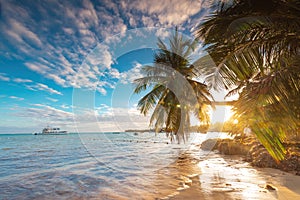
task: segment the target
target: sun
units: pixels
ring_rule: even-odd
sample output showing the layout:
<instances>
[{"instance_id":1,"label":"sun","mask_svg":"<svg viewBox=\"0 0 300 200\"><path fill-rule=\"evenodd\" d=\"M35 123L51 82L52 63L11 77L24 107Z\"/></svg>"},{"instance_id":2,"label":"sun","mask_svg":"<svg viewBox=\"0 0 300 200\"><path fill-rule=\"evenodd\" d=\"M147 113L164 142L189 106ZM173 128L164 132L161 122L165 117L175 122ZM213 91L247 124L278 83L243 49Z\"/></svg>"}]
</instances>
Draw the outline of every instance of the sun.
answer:
<instances>
[{"instance_id":1,"label":"sun","mask_svg":"<svg viewBox=\"0 0 300 200\"><path fill-rule=\"evenodd\" d=\"M211 123L221 122L225 122L229 120L233 116L234 112L231 110L232 106L215 106L215 109L212 109L211 112Z\"/></svg>"}]
</instances>

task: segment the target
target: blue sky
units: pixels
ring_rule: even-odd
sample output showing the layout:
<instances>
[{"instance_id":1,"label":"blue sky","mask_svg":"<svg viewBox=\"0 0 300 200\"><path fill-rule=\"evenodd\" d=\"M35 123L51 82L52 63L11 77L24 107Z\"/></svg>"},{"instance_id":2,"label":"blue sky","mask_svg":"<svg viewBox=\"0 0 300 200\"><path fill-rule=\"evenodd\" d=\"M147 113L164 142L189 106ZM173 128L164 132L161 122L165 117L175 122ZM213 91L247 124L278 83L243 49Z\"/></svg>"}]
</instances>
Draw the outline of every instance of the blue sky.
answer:
<instances>
[{"instance_id":1,"label":"blue sky","mask_svg":"<svg viewBox=\"0 0 300 200\"><path fill-rule=\"evenodd\" d=\"M1 5L0 24L0 133L29 132L38 131L46 125L54 125L70 131L121 131L128 128L135 128L148 127L148 117L141 116L135 107L140 96L132 94L132 80L140 76L140 67L146 64L151 64L157 36L165 40L177 25L180 32L190 37L194 29L207 14L212 1L169 0L161 1L134 0L130 1L94 1L90 0L76 1L63 1L51 0L43 1L21 0L0 0ZM200 49L195 55L201 54Z\"/></svg>"}]
</instances>

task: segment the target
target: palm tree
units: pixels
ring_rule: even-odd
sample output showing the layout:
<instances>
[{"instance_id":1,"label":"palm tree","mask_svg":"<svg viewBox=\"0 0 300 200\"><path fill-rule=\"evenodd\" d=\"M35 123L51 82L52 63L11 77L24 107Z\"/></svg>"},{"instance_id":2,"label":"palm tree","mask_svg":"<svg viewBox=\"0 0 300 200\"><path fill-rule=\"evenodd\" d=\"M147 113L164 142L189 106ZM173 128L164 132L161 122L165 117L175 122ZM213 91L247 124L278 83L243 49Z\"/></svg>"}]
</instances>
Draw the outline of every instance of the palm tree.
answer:
<instances>
[{"instance_id":1,"label":"palm tree","mask_svg":"<svg viewBox=\"0 0 300 200\"><path fill-rule=\"evenodd\" d=\"M164 129L167 134L172 140L177 139L178 142L185 140L188 135L190 126L190 116L192 112L202 123L209 123L209 116L208 112L210 104L212 98L208 90L206 85L195 80L197 73L190 60L196 43L190 39L186 39L176 31L169 40L169 47L159 38L157 43L158 49L154 56L153 66L144 66L142 70L144 77L135 80L136 87L134 92L136 93L149 89L151 90L142 98L138 101L138 107L142 114L146 115L151 112L150 126L154 126L157 133L158 132Z\"/></svg>"},{"instance_id":2,"label":"palm tree","mask_svg":"<svg viewBox=\"0 0 300 200\"><path fill-rule=\"evenodd\" d=\"M215 13L208 18L205 22L201 24L196 32L197 38L202 40L210 56L217 65L209 68L203 66L201 70L206 71L207 81L215 87L230 89L229 96L236 93L239 93L239 100L235 103L236 116L242 120L246 120L261 142L275 159L280 160L284 158L285 150L282 143L288 133L296 133L299 129L299 120L300 64L299 65L300 41L300 5L299 1L293 0L269 0L265 1L253 0L239 0L228 3L221 3Z\"/></svg>"}]
</instances>

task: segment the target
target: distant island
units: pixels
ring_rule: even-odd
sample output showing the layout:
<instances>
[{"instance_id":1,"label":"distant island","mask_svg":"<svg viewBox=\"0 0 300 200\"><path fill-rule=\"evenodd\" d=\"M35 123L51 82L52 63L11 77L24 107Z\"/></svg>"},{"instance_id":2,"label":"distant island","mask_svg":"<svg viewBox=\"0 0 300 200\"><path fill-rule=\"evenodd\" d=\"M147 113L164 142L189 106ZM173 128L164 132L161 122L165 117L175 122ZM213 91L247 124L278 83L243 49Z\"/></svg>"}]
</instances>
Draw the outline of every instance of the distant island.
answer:
<instances>
[{"instance_id":1,"label":"distant island","mask_svg":"<svg viewBox=\"0 0 300 200\"><path fill-rule=\"evenodd\" d=\"M153 129L139 129L141 130L135 129L128 129L130 130L125 130L125 132L142 132L140 133L147 132L155 132L155 130Z\"/></svg>"},{"instance_id":2,"label":"distant island","mask_svg":"<svg viewBox=\"0 0 300 200\"><path fill-rule=\"evenodd\" d=\"M205 132L209 131L210 126L208 125L202 125L198 126L192 126L190 127L190 131L192 132L207 133ZM125 130L125 132L141 132L139 133L148 132L155 132L155 129L127 129L129 130ZM165 132L165 128L163 128L159 131L157 132Z\"/></svg>"}]
</instances>

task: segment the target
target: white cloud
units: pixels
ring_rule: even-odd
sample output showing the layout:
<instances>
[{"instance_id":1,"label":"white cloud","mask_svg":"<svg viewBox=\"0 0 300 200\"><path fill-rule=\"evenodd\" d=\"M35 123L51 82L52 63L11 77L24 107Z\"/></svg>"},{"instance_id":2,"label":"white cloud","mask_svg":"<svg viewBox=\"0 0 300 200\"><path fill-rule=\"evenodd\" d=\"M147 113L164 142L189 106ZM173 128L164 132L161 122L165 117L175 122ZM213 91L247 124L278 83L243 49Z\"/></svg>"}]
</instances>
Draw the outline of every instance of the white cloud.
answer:
<instances>
[{"instance_id":1,"label":"white cloud","mask_svg":"<svg viewBox=\"0 0 300 200\"><path fill-rule=\"evenodd\" d=\"M4 73L0 73L0 81L10 81L10 78Z\"/></svg>"},{"instance_id":2,"label":"white cloud","mask_svg":"<svg viewBox=\"0 0 300 200\"><path fill-rule=\"evenodd\" d=\"M109 69L113 63L112 55L110 51L108 46L103 44L99 44L86 58L85 63L86 63L92 66L98 66L100 70L102 70Z\"/></svg>"},{"instance_id":3,"label":"white cloud","mask_svg":"<svg viewBox=\"0 0 300 200\"><path fill-rule=\"evenodd\" d=\"M114 76L118 76L118 71L110 67L113 63L113 56L109 50L108 46L103 44L99 44L86 58L84 62L81 65L76 71L76 73L68 75L65 80L69 80L68 84L73 87L78 88L83 88L92 90L96 90L105 96L106 92L105 86L112 88L114 84L110 80L111 77L107 77L108 74L109 76L111 71Z\"/></svg>"},{"instance_id":4,"label":"white cloud","mask_svg":"<svg viewBox=\"0 0 300 200\"><path fill-rule=\"evenodd\" d=\"M103 95L106 95L107 93L107 92L103 87L99 87L98 86L97 91Z\"/></svg>"},{"instance_id":5,"label":"white cloud","mask_svg":"<svg viewBox=\"0 0 300 200\"><path fill-rule=\"evenodd\" d=\"M30 83L33 81L28 79L15 78L12 80L17 83Z\"/></svg>"},{"instance_id":6,"label":"white cloud","mask_svg":"<svg viewBox=\"0 0 300 200\"><path fill-rule=\"evenodd\" d=\"M169 27L184 23L192 16L198 13L202 7L204 7L203 1L186 1L176 0L156 1L136 0L129 2L123 1L119 3L107 0L102 2L95 3L89 0L86 0L76 4L69 1L50 1L46 3L36 3L32 9L36 9L40 14L38 22L34 16L34 12L21 4L15 4L9 1L3 2L3 15L1 24L4 28L3 35L16 50L15 56L19 56L19 51L30 59L25 64L27 68L53 81L59 85L65 87L86 88L84 89L96 90L102 94L106 94L107 87L113 88L115 83L108 79L112 78L117 79L121 78L125 82L131 82L139 73L134 69L127 73L121 73L116 69L110 68L114 62L114 55L108 46L102 44L98 46L95 51L91 51L99 41L106 41L106 43L118 45L125 35L128 22L132 27L147 26L165 26ZM166 32L159 30L156 35L163 38L168 36ZM49 92L58 94L55 90L43 89ZM0 80L9 80L0 74ZM20 79L15 80L19 83L30 83L24 82ZM118 37L110 37L118 33ZM54 33L48 34L46 38L44 33ZM38 89L33 87L28 87L32 89ZM84 58L88 58L83 63Z\"/></svg>"},{"instance_id":7,"label":"white cloud","mask_svg":"<svg viewBox=\"0 0 300 200\"><path fill-rule=\"evenodd\" d=\"M87 21L97 26L99 21L96 11L93 4L88 0L84 0L83 3L85 9L82 9L80 14L79 14L85 22L86 21Z\"/></svg>"},{"instance_id":8,"label":"white cloud","mask_svg":"<svg viewBox=\"0 0 300 200\"><path fill-rule=\"evenodd\" d=\"M135 62L133 67L129 70L120 74L120 82L123 84L133 83L135 79L143 77L142 73L141 72L142 64L141 64L137 62Z\"/></svg>"},{"instance_id":9,"label":"white cloud","mask_svg":"<svg viewBox=\"0 0 300 200\"><path fill-rule=\"evenodd\" d=\"M52 74L48 74L45 76L53 80L58 84L62 86L66 86L66 80L60 77L58 76L60 75Z\"/></svg>"},{"instance_id":10,"label":"white cloud","mask_svg":"<svg viewBox=\"0 0 300 200\"><path fill-rule=\"evenodd\" d=\"M106 105L102 105L94 109L85 109L83 108L75 111L74 118L77 125L77 129L82 132L86 131L88 128L90 132L91 131L123 131L129 129L144 129L148 127L149 117L146 117L140 114L136 108L125 108L115 107L113 108Z\"/></svg>"},{"instance_id":11,"label":"white cloud","mask_svg":"<svg viewBox=\"0 0 300 200\"><path fill-rule=\"evenodd\" d=\"M15 126L22 127L21 133L28 132L39 131L48 125L51 126L56 126L61 128L65 130L66 129L70 131L74 131L73 115L71 112L67 112L47 105L41 104L31 104L30 107L17 107L8 114L7 118L13 117L13 123L7 122L6 127L15 130L14 132L19 129L14 128ZM26 127L30 127L25 130ZM1 129L0 132L4 132Z\"/></svg>"},{"instance_id":12,"label":"white cloud","mask_svg":"<svg viewBox=\"0 0 300 200\"><path fill-rule=\"evenodd\" d=\"M30 8L25 4L14 3L14 1L1 1L3 12L1 18L0 25L3 29L0 35L6 42L0 45L6 50L13 49L5 56L11 59L26 60L26 67L46 78L55 81L59 86L81 88L94 90L106 95L106 89L116 87L115 81L119 79L121 83L130 83L135 79L141 76L140 70L141 64L135 63L132 69L125 72L121 72L111 66L114 62L114 54L106 45L98 46L99 51L90 53L99 41L105 41L108 45L115 44L117 49L120 41L134 39L135 36L142 38L142 31L136 30L136 34L124 38L127 29L126 23L132 27L155 26L172 27L186 23L190 23L187 27L194 27L198 19L190 20L191 16L197 15L202 7L207 7L210 1L155 0L151 1L139 0L115 2L109 0L97 1L86 0L75 3L71 1L57 1L37 2ZM95 112L98 120L96 125L87 120L89 116L94 117L95 111L91 111L81 116L85 127L97 130L97 125L106 130L115 130L119 127L129 127L143 119L134 108L113 108L105 106ZM56 108L36 103L32 108L25 108L18 114L30 119L34 118L38 121L72 125L72 113L66 112ZM53 94L62 95L62 93L41 83L33 83L30 79L12 78L0 73L0 80L5 81L12 80L17 83L24 83L28 89L44 91ZM168 36L166 32L158 30L155 35L164 38ZM50 101L57 102L57 99L46 97ZM141 123L147 126L148 119ZM110 37L118 33L118 37ZM60 108L67 109L66 105ZM86 62L82 63L87 56Z\"/></svg>"},{"instance_id":13,"label":"white cloud","mask_svg":"<svg viewBox=\"0 0 300 200\"><path fill-rule=\"evenodd\" d=\"M109 75L112 79L113 78L119 79L121 75L119 71L117 70L119 69L111 68L109 71Z\"/></svg>"},{"instance_id":14,"label":"white cloud","mask_svg":"<svg viewBox=\"0 0 300 200\"><path fill-rule=\"evenodd\" d=\"M66 86L65 85L66 80L58 75L57 74L53 74L54 69L45 65L44 64L35 62L33 63L26 62L25 65L26 66L30 69L41 74L45 75L45 77L46 77L53 80L58 84L62 86ZM63 74L64 74L64 71L59 72ZM57 69L58 71L60 70L58 69Z\"/></svg>"},{"instance_id":15,"label":"white cloud","mask_svg":"<svg viewBox=\"0 0 300 200\"><path fill-rule=\"evenodd\" d=\"M69 35L70 35L74 34L74 30L72 28L64 27L63 28L64 32Z\"/></svg>"},{"instance_id":16,"label":"white cloud","mask_svg":"<svg viewBox=\"0 0 300 200\"><path fill-rule=\"evenodd\" d=\"M3 32L6 38L12 43L17 46L17 51L20 51L24 53L28 53L36 48L41 48L43 44L43 43L36 32L35 27L33 26L27 26L26 19L30 18L30 15L27 10L20 6L16 6L11 2L5 1L7 2L3 2L2 10L0 11L3 11L2 15L2 19L4 23L0 24L3 26Z\"/></svg>"},{"instance_id":17,"label":"white cloud","mask_svg":"<svg viewBox=\"0 0 300 200\"><path fill-rule=\"evenodd\" d=\"M48 121L51 122L63 121L64 122L69 121L70 123L73 119L73 114L69 112L64 111L50 106L41 104L34 104L35 107L23 108L22 112L19 112L15 115L22 117L26 117L31 118L36 120L43 119Z\"/></svg>"},{"instance_id":18,"label":"white cloud","mask_svg":"<svg viewBox=\"0 0 300 200\"><path fill-rule=\"evenodd\" d=\"M154 20L150 17L146 16L142 16L142 21L144 25L144 26L149 27L153 27L154 25Z\"/></svg>"},{"instance_id":19,"label":"white cloud","mask_svg":"<svg viewBox=\"0 0 300 200\"><path fill-rule=\"evenodd\" d=\"M36 45L40 47L42 46L42 43L38 36L27 28L27 27L24 26L19 22L13 19L11 19L10 23L12 30L15 33L19 36L18 39L21 38L28 39Z\"/></svg>"},{"instance_id":20,"label":"white cloud","mask_svg":"<svg viewBox=\"0 0 300 200\"><path fill-rule=\"evenodd\" d=\"M62 104L60 107L64 109L69 109L71 107L65 104Z\"/></svg>"},{"instance_id":21,"label":"white cloud","mask_svg":"<svg viewBox=\"0 0 300 200\"><path fill-rule=\"evenodd\" d=\"M36 91L36 90L50 92L48 93L52 94L62 95L62 93L44 84L40 83L36 83L35 85L26 85L27 88L31 90Z\"/></svg>"},{"instance_id":22,"label":"white cloud","mask_svg":"<svg viewBox=\"0 0 300 200\"><path fill-rule=\"evenodd\" d=\"M155 34L156 36L163 40L169 37L170 35L170 30L166 29L158 29Z\"/></svg>"},{"instance_id":23,"label":"white cloud","mask_svg":"<svg viewBox=\"0 0 300 200\"><path fill-rule=\"evenodd\" d=\"M58 100L59 99L49 98L51 97L47 97L45 98L53 102L57 102Z\"/></svg>"},{"instance_id":24,"label":"white cloud","mask_svg":"<svg viewBox=\"0 0 300 200\"><path fill-rule=\"evenodd\" d=\"M129 13L127 14L129 18L129 22L130 26L135 27L137 26L137 20L136 22L135 17L131 14Z\"/></svg>"},{"instance_id":25,"label":"white cloud","mask_svg":"<svg viewBox=\"0 0 300 200\"><path fill-rule=\"evenodd\" d=\"M46 105L42 104L37 104L39 103L35 104L30 104L33 106L40 107L44 107Z\"/></svg>"},{"instance_id":26,"label":"white cloud","mask_svg":"<svg viewBox=\"0 0 300 200\"><path fill-rule=\"evenodd\" d=\"M203 1L193 1L171 0L163 0L165 1L158 0L154 0L150 1L146 0L135 0L127 3L126 5L123 0L123 5L124 9L127 9L130 13L132 10L136 10L148 15L149 17L143 16L142 20L145 26L153 26L153 19L157 19L160 25L170 27L181 24L188 20L188 18L198 13L203 7Z\"/></svg>"},{"instance_id":27,"label":"white cloud","mask_svg":"<svg viewBox=\"0 0 300 200\"><path fill-rule=\"evenodd\" d=\"M24 99L24 98L13 96L9 96L9 98L14 99L19 101L23 101Z\"/></svg>"},{"instance_id":28,"label":"white cloud","mask_svg":"<svg viewBox=\"0 0 300 200\"><path fill-rule=\"evenodd\" d=\"M35 63L32 63L26 62L25 65L26 66L33 71L37 72L41 74L48 74L46 73L50 71L50 68L47 66L43 64L34 62Z\"/></svg>"},{"instance_id":29,"label":"white cloud","mask_svg":"<svg viewBox=\"0 0 300 200\"><path fill-rule=\"evenodd\" d=\"M30 120L32 126L37 126L32 131L35 129L38 131L47 125L53 126L57 126L70 131L74 131L75 129L81 132L87 132L91 131L95 132L106 131L123 131L127 129L144 129L148 127L149 117L145 117L139 113L140 112L133 107L127 108L113 108L107 105L102 104L94 109L89 109L74 107L75 113L62 110L71 107L67 105L61 105L61 109L51 106L43 104L38 103L36 104L31 104L30 107L19 107L13 110L14 111L12 115L18 120L22 121L26 121Z\"/></svg>"},{"instance_id":30,"label":"white cloud","mask_svg":"<svg viewBox=\"0 0 300 200\"><path fill-rule=\"evenodd\" d=\"M95 47L98 41L103 40L114 34L119 34L118 40L123 36L127 30L124 20L120 17L118 5L112 2L108 1L100 7L88 0L84 0L81 4L77 5L70 2L50 2L46 4L36 4L35 7L42 14L38 23L32 16L30 9L23 8L23 5L15 5L11 2L5 2L4 7L3 24L6 28L5 36L14 47L33 60L24 63L27 68L38 73L64 87L87 88L87 89L96 90L102 94L106 94L105 86L112 88L114 84L108 81L107 75L112 74L114 78L119 78L118 71L110 68L113 63L113 55L109 50L108 46L101 44L90 53L91 48ZM51 27L57 27L60 26L62 34L56 30L57 34L53 34L46 38L40 33L52 31ZM59 94L54 90L48 89L40 85L41 86L26 86L30 89L46 90L51 93ZM24 80L18 79L14 79L19 83L29 83ZM112 15L111 11L103 8L103 6L113 10L117 15ZM47 5L56 8L50 13ZM0 76L0 80L9 80ZM82 65L83 58L87 58ZM49 21L49 18L58 19ZM20 16L14 12L19 11ZM117 41L108 41L112 43Z\"/></svg>"}]
</instances>

